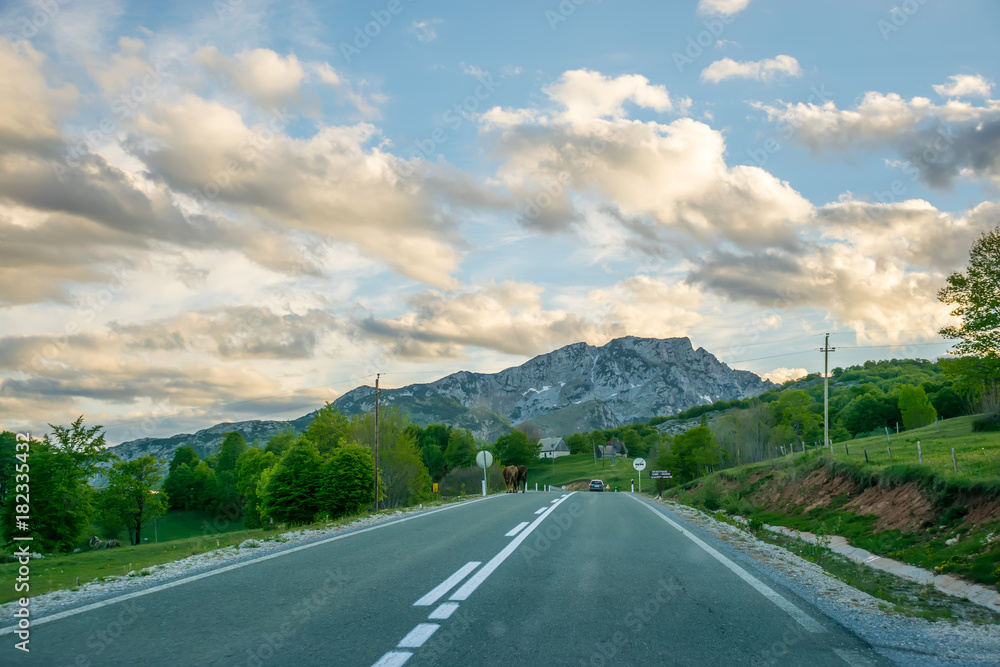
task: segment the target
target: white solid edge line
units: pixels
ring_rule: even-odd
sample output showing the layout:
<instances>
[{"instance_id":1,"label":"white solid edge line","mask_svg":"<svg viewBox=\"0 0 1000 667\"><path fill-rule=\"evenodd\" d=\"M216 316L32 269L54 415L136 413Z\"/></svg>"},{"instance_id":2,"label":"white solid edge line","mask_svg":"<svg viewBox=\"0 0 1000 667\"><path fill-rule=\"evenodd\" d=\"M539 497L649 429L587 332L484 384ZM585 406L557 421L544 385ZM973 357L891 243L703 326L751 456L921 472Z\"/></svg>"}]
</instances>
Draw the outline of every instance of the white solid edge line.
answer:
<instances>
[{"instance_id":1,"label":"white solid edge line","mask_svg":"<svg viewBox=\"0 0 1000 667\"><path fill-rule=\"evenodd\" d=\"M473 561L467 563L436 587L415 602L413 606L429 606L434 604L444 595L482 563L479 561Z\"/></svg>"},{"instance_id":2,"label":"white solid edge line","mask_svg":"<svg viewBox=\"0 0 1000 667\"><path fill-rule=\"evenodd\" d=\"M459 603L447 602L437 607L428 617L428 619L435 620L447 620L459 607Z\"/></svg>"},{"instance_id":3,"label":"white solid edge line","mask_svg":"<svg viewBox=\"0 0 1000 667\"><path fill-rule=\"evenodd\" d=\"M420 623L403 638L397 645L398 648L420 648L440 626L439 624L429 623Z\"/></svg>"},{"instance_id":4,"label":"white solid edge line","mask_svg":"<svg viewBox=\"0 0 1000 667\"><path fill-rule=\"evenodd\" d=\"M738 565L650 505L632 495L628 496L642 505L676 529L750 585L795 619L798 623L811 632L818 633L827 631L824 626Z\"/></svg>"},{"instance_id":5,"label":"white solid edge line","mask_svg":"<svg viewBox=\"0 0 1000 667\"><path fill-rule=\"evenodd\" d=\"M372 667L399 667L405 663L413 654L412 652L400 651L390 651L383 655Z\"/></svg>"},{"instance_id":6,"label":"white solid edge line","mask_svg":"<svg viewBox=\"0 0 1000 667\"><path fill-rule=\"evenodd\" d=\"M559 502L543 509L544 513L542 514L515 538L502 550L481 568L466 583L450 596L448 600L455 600L459 601L466 600L492 573L527 537L548 516L564 501L573 494L568 494L565 498L560 498Z\"/></svg>"},{"instance_id":7,"label":"white solid edge line","mask_svg":"<svg viewBox=\"0 0 1000 667\"><path fill-rule=\"evenodd\" d=\"M541 514L551 508L549 507L542 507L533 514L539 515L540 514Z\"/></svg>"},{"instance_id":8,"label":"white solid edge line","mask_svg":"<svg viewBox=\"0 0 1000 667\"><path fill-rule=\"evenodd\" d=\"M526 521L522 522L512 529L505 534L505 537L513 537L525 527L530 523Z\"/></svg>"},{"instance_id":9,"label":"white solid edge line","mask_svg":"<svg viewBox=\"0 0 1000 667\"><path fill-rule=\"evenodd\" d=\"M444 511L463 507L499 496L494 495L464 502L383 523L321 540L238 563L138 591L111 598L47 616L31 619L31 625L35 626L94 610L120 602L150 594L195 581L272 559L288 555L292 553L324 544ZM13 633L19 627L16 625L0 628L0 636Z\"/></svg>"}]
</instances>

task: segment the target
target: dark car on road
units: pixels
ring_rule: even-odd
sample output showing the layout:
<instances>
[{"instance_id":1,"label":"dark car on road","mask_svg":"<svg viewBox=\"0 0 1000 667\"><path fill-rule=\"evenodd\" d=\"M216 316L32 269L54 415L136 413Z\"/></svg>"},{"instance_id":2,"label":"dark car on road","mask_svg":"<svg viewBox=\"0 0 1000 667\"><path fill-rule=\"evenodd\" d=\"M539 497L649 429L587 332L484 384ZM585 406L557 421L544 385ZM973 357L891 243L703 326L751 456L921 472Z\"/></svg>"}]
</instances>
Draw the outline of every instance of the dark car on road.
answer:
<instances>
[{"instance_id":1,"label":"dark car on road","mask_svg":"<svg viewBox=\"0 0 1000 667\"><path fill-rule=\"evenodd\" d=\"M590 482L589 489L590 491L601 492L605 491L605 486L602 480L593 480Z\"/></svg>"}]
</instances>

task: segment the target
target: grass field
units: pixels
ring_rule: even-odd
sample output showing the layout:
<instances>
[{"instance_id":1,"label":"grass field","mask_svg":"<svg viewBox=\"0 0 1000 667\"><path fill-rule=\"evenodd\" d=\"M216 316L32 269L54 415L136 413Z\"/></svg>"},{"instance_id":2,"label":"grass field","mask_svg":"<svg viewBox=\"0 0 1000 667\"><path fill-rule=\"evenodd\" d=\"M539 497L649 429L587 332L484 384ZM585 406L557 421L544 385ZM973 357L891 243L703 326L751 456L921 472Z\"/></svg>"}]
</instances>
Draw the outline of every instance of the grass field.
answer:
<instances>
[{"instance_id":1,"label":"grass field","mask_svg":"<svg viewBox=\"0 0 1000 667\"><path fill-rule=\"evenodd\" d=\"M595 467L593 454L576 454L552 460L546 459L530 466L528 480L530 489L534 489L535 482L540 490L545 485L564 485L571 482L583 480L599 479L610 485L613 490L616 486L619 491L630 491L630 481L635 480L638 491L639 474L633 467L633 458L616 457L613 467L610 459L598 459ZM642 483L644 491L655 487L655 482L648 481L648 473L653 463L648 460Z\"/></svg>"},{"instance_id":2,"label":"grass field","mask_svg":"<svg viewBox=\"0 0 1000 667\"><path fill-rule=\"evenodd\" d=\"M971 426L973 417L965 416L942 421L937 424L896 434L890 431L889 442L884 435L846 441L833 444L833 457L837 460L864 464L866 452L870 466L888 467L890 449L893 464L919 464L917 445L919 441L924 466L949 478L955 475L951 451L954 447L958 470L957 475L969 480L994 481L1000 479L1000 432L984 433L973 432ZM811 452L814 447L806 447Z\"/></svg>"}]
</instances>

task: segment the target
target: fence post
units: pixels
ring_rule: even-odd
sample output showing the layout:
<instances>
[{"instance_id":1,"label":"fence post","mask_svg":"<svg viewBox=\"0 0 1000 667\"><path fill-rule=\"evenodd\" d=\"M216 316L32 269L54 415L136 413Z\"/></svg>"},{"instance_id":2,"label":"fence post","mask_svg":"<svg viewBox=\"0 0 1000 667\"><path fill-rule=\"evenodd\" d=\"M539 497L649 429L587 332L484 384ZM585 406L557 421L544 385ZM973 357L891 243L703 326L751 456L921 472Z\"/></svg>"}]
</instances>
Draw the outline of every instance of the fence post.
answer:
<instances>
[{"instance_id":1,"label":"fence post","mask_svg":"<svg viewBox=\"0 0 1000 667\"><path fill-rule=\"evenodd\" d=\"M849 450L848 445L845 441L845 452L849 457Z\"/></svg>"},{"instance_id":2,"label":"fence post","mask_svg":"<svg viewBox=\"0 0 1000 667\"><path fill-rule=\"evenodd\" d=\"M919 463L922 464L922 454L920 442L921 441L917 441L917 445L918 453Z\"/></svg>"},{"instance_id":3,"label":"fence post","mask_svg":"<svg viewBox=\"0 0 1000 667\"><path fill-rule=\"evenodd\" d=\"M958 472L957 467L957 460L955 450L955 448L952 448L953 467L955 472L957 473Z\"/></svg>"},{"instance_id":4,"label":"fence post","mask_svg":"<svg viewBox=\"0 0 1000 667\"><path fill-rule=\"evenodd\" d=\"M887 447L887 449L889 460L889 464L892 465L891 447Z\"/></svg>"},{"instance_id":5,"label":"fence post","mask_svg":"<svg viewBox=\"0 0 1000 667\"><path fill-rule=\"evenodd\" d=\"M867 451L865 448L864 451L865 463L868 464L869 462L868 458Z\"/></svg>"}]
</instances>

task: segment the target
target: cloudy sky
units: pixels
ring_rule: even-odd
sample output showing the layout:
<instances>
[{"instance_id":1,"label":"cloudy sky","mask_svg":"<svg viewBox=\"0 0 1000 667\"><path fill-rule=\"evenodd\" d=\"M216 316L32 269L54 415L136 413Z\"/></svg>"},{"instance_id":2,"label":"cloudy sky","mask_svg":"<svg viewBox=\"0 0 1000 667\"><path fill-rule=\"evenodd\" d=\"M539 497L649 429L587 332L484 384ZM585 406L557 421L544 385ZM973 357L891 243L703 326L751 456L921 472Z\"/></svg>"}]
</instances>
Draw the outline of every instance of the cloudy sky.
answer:
<instances>
[{"instance_id":1,"label":"cloudy sky","mask_svg":"<svg viewBox=\"0 0 1000 667\"><path fill-rule=\"evenodd\" d=\"M949 272L963 268L973 238L1000 222L1000 47L1000 5L990 0L853 0L816 4L788 0L427 2L404 0L335 2L49 0L4 3L0 15L0 427L38 432L78 417L107 426L110 441L195 430L223 420L294 418L381 374L384 387L431 381L458 369L493 372L575 341L602 344L618 336L688 337L728 363L778 380L822 368L823 333L832 331L833 366L894 357L936 358L950 348L936 333L949 316L935 296Z\"/></svg>"}]
</instances>

